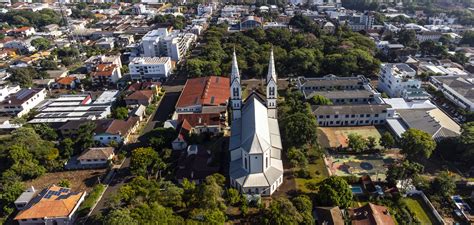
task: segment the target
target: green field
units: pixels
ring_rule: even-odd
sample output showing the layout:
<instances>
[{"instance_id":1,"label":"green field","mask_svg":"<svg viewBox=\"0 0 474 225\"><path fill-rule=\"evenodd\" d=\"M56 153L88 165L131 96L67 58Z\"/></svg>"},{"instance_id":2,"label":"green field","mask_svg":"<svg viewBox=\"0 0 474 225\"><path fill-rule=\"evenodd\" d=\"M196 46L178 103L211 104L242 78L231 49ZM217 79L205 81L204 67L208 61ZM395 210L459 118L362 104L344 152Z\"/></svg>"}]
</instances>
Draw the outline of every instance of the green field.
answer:
<instances>
[{"instance_id":1,"label":"green field","mask_svg":"<svg viewBox=\"0 0 474 225\"><path fill-rule=\"evenodd\" d=\"M404 198L403 200L407 205L409 209L415 216L421 224L435 224L434 220L431 219L430 215L423 207L421 200L419 200L415 197L406 197L408 198Z\"/></svg>"},{"instance_id":2,"label":"green field","mask_svg":"<svg viewBox=\"0 0 474 225\"><path fill-rule=\"evenodd\" d=\"M329 176L328 172L325 166L323 159L322 158L317 160L316 159L316 163L312 163L308 165L309 170L312 178L310 179L299 178L295 178L297 189L298 190L305 193L308 193L313 192L307 188L306 183L315 182L313 183L318 183L320 182Z\"/></svg>"}]
</instances>

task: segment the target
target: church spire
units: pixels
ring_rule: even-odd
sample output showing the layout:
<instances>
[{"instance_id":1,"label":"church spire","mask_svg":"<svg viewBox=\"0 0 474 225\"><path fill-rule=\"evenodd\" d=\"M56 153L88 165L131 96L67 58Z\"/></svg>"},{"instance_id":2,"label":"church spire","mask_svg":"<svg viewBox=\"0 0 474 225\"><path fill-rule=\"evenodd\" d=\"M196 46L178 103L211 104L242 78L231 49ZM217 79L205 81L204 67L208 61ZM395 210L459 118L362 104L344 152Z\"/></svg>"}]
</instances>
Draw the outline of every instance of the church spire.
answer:
<instances>
[{"instance_id":1,"label":"church spire","mask_svg":"<svg viewBox=\"0 0 474 225\"><path fill-rule=\"evenodd\" d=\"M241 117L242 97L242 89L240 81L240 75L238 67L237 56L236 58L235 46L234 48L232 61L231 82L230 90L231 96L231 101L230 101L232 112L232 119L238 119Z\"/></svg>"},{"instance_id":2,"label":"church spire","mask_svg":"<svg viewBox=\"0 0 474 225\"><path fill-rule=\"evenodd\" d=\"M267 84L272 78L276 83L277 77L275 67L274 61L273 48L273 46L270 53L270 55L269 66L267 76Z\"/></svg>"},{"instance_id":3,"label":"church spire","mask_svg":"<svg viewBox=\"0 0 474 225\"><path fill-rule=\"evenodd\" d=\"M234 79L239 79L240 81L240 75L238 65L236 53L235 50L235 46L234 48L232 62L231 80L232 83Z\"/></svg>"}]
</instances>

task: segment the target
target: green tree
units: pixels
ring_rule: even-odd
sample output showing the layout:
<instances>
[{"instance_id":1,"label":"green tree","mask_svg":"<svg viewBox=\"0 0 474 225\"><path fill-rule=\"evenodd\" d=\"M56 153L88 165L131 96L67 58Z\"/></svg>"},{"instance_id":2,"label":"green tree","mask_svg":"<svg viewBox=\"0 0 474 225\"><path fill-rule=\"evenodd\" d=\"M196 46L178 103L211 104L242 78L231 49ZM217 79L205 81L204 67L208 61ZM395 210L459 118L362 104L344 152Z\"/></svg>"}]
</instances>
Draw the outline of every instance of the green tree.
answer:
<instances>
[{"instance_id":1,"label":"green tree","mask_svg":"<svg viewBox=\"0 0 474 225\"><path fill-rule=\"evenodd\" d=\"M473 47L474 47L474 31L467 31L465 32L464 32L463 36L459 44L463 45L467 45Z\"/></svg>"},{"instance_id":2,"label":"green tree","mask_svg":"<svg viewBox=\"0 0 474 225\"><path fill-rule=\"evenodd\" d=\"M400 144L402 149L402 153L406 154L410 158L415 158L418 156L422 156L426 158L429 158L436 147L436 143L429 134L423 131L416 129L411 128L402 134L402 139L401 137Z\"/></svg>"},{"instance_id":3,"label":"green tree","mask_svg":"<svg viewBox=\"0 0 474 225\"><path fill-rule=\"evenodd\" d=\"M387 131L383 133L379 141L380 145L387 149L392 148L395 144L395 140L391 134Z\"/></svg>"},{"instance_id":4,"label":"green tree","mask_svg":"<svg viewBox=\"0 0 474 225\"><path fill-rule=\"evenodd\" d=\"M399 43L405 45L403 46L417 48L417 43L416 34L414 30L401 30L398 34L398 41Z\"/></svg>"},{"instance_id":5,"label":"green tree","mask_svg":"<svg viewBox=\"0 0 474 225\"><path fill-rule=\"evenodd\" d=\"M234 206L239 203L241 202L241 196L238 190L234 188L230 188L226 190L226 200L228 204Z\"/></svg>"},{"instance_id":6,"label":"green tree","mask_svg":"<svg viewBox=\"0 0 474 225\"><path fill-rule=\"evenodd\" d=\"M300 224L310 225L314 224L314 220L312 212L313 208L313 205L311 200L308 196L304 195L300 195L292 199L293 204L300 213L302 216L303 220Z\"/></svg>"},{"instance_id":7,"label":"green tree","mask_svg":"<svg viewBox=\"0 0 474 225\"><path fill-rule=\"evenodd\" d=\"M222 188L224 185L225 177L220 174L214 174L205 178L205 182L199 185L197 189L197 193L196 197L200 200L200 208L209 209L225 210L226 207L224 198L222 196L224 192Z\"/></svg>"},{"instance_id":8,"label":"green tree","mask_svg":"<svg viewBox=\"0 0 474 225\"><path fill-rule=\"evenodd\" d=\"M261 215L262 220L262 224L280 224L295 225L301 223L304 219L297 209L292 203L292 202L285 198L281 197L276 199L271 202L269 207L264 210L262 216Z\"/></svg>"},{"instance_id":9,"label":"green tree","mask_svg":"<svg viewBox=\"0 0 474 225\"><path fill-rule=\"evenodd\" d=\"M370 149L374 149L376 147L377 143L377 139L375 137L371 136L370 135L367 139L367 148Z\"/></svg>"},{"instance_id":10,"label":"green tree","mask_svg":"<svg viewBox=\"0 0 474 225\"><path fill-rule=\"evenodd\" d=\"M78 128L77 135L75 140L76 148L80 150L80 151L94 146L94 142L93 135L96 128L96 123L92 122L93 121L88 121L88 122L81 124Z\"/></svg>"},{"instance_id":11,"label":"green tree","mask_svg":"<svg viewBox=\"0 0 474 225\"><path fill-rule=\"evenodd\" d=\"M363 151L363 150L367 149L368 145L368 141L362 135L354 133L350 133L348 136L348 147L354 151L359 152Z\"/></svg>"},{"instance_id":12,"label":"green tree","mask_svg":"<svg viewBox=\"0 0 474 225\"><path fill-rule=\"evenodd\" d=\"M312 103L310 104L319 105L331 105L333 104L332 101L324 96L320 95L316 95L312 97L310 101Z\"/></svg>"},{"instance_id":13,"label":"green tree","mask_svg":"<svg viewBox=\"0 0 474 225\"><path fill-rule=\"evenodd\" d=\"M290 146L300 147L307 144L311 144L315 143L317 136L316 130L317 126L316 120L310 116L304 113L296 113L291 115L287 116L282 119L282 127L284 139L288 144Z\"/></svg>"},{"instance_id":14,"label":"green tree","mask_svg":"<svg viewBox=\"0 0 474 225\"><path fill-rule=\"evenodd\" d=\"M153 173L153 169L157 167L157 163L159 168L160 167L164 167L162 162L158 155L158 153L151 148L137 148L132 151L130 166L132 173L136 175L145 176Z\"/></svg>"},{"instance_id":15,"label":"green tree","mask_svg":"<svg viewBox=\"0 0 474 225\"><path fill-rule=\"evenodd\" d=\"M69 188L71 185L70 181L66 179L63 179L58 182L58 186L62 187Z\"/></svg>"},{"instance_id":16,"label":"green tree","mask_svg":"<svg viewBox=\"0 0 474 225\"><path fill-rule=\"evenodd\" d=\"M56 141L58 138L58 133L52 127L47 124L34 124L33 127L36 133L40 135L42 139L52 141Z\"/></svg>"},{"instance_id":17,"label":"green tree","mask_svg":"<svg viewBox=\"0 0 474 225\"><path fill-rule=\"evenodd\" d=\"M317 195L319 203L324 206L338 206L344 208L346 208L350 206L353 196L352 192L346 180L341 177L333 176L327 178L320 183L319 187L319 191Z\"/></svg>"},{"instance_id":18,"label":"green tree","mask_svg":"<svg viewBox=\"0 0 474 225\"><path fill-rule=\"evenodd\" d=\"M51 44L50 40L49 40L45 38L36 38L31 41L31 45L37 49L38 50L43 51L41 50L46 50L50 48L51 48Z\"/></svg>"},{"instance_id":19,"label":"green tree","mask_svg":"<svg viewBox=\"0 0 474 225\"><path fill-rule=\"evenodd\" d=\"M420 164L415 162L411 162L407 160L406 160L401 163L402 164L394 165L393 165L388 169L387 174L387 180L390 184L395 185L397 180L403 180L416 177L417 175L423 172L424 167Z\"/></svg>"},{"instance_id":20,"label":"green tree","mask_svg":"<svg viewBox=\"0 0 474 225\"><path fill-rule=\"evenodd\" d=\"M71 156L73 155L74 151L74 143L71 138L64 138L60 143L61 155L62 157L67 159Z\"/></svg>"},{"instance_id":21,"label":"green tree","mask_svg":"<svg viewBox=\"0 0 474 225\"><path fill-rule=\"evenodd\" d=\"M291 147L287 152L287 157L290 161L290 164L294 167L298 166L298 167L302 168L307 166L308 165L308 161L307 157L304 152L300 149L293 147Z\"/></svg>"},{"instance_id":22,"label":"green tree","mask_svg":"<svg viewBox=\"0 0 474 225\"><path fill-rule=\"evenodd\" d=\"M455 192L456 185L453 176L450 175L448 171L443 171L437 176L436 176L431 185L432 189L433 189L434 193L447 197L448 197L454 194Z\"/></svg>"},{"instance_id":23,"label":"green tree","mask_svg":"<svg viewBox=\"0 0 474 225\"><path fill-rule=\"evenodd\" d=\"M119 107L115 108L112 112L112 116L114 119L123 120L127 119L128 117L128 109L125 107Z\"/></svg>"},{"instance_id":24,"label":"green tree","mask_svg":"<svg viewBox=\"0 0 474 225\"><path fill-rule=\"evenodd\" d=\"M131 225L139 225L138 221L133 218L129 209L124 209L120 208L118 209L112 210L105 218L105 224L114 225L126 225L124 224Z\"/></svg>"},{"instance_id":25,"label":"green tree","mask_svg":"<svg viewBox=\"0 0 474 225\"><path fill-rule=\"evenodd\" d=\"M58 66L56 62L52 60L46 59L42 60L41 59L40 65L42 69L47 70L54 70L58 69Z\"/></svg>"}]
</instances>

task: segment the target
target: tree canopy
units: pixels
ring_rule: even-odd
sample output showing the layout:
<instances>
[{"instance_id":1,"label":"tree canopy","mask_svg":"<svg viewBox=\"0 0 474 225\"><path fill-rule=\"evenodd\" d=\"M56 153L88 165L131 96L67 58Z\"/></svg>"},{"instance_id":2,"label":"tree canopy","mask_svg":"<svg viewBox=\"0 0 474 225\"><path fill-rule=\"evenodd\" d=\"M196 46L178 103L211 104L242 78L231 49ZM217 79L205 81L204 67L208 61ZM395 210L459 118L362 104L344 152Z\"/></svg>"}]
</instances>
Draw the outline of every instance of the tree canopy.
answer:
<instances>
[{"instance_id":1,"label":"tree canopy","mask_svg":"<svg viewBox=\"0 0 474 225\"><path fill-rule=\"evenodd\" d=\"M346 180L341 177L336 176L332 176L327 178L320 183L317 201L319 201L321 205L326 206L338 206L344 208L346 208L350 206L353 196L352 192Z\"/></svg>"},{"instance_id":2,"label":"tree canopy","mask_svg":"<svg viewBox=\"0 0 474 225\"><path fill-rule=\"evenodd\" d=\"M423 131L416 129L410 128L402 134L402 137L400 141L402 152L410 158L414 158L418 156L423 156L421 157L429 158L436 147L436 142L432 139L431 135Z\"/></svg>"}]
</instances>

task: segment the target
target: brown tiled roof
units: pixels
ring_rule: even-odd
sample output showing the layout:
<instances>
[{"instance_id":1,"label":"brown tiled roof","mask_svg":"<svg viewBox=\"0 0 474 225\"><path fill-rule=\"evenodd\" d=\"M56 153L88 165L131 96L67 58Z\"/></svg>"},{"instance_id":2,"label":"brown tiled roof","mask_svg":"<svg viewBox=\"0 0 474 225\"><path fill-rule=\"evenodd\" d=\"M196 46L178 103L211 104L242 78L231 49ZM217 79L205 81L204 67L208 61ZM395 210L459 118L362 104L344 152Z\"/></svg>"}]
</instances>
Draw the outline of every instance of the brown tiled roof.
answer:
<instances>
[{"instance_id":1,"label":"brown tiled roof","mask_svg":"<svg viewBox=\"0 0 474 225\"><path fill-rule=\"evenodd\" d=\"M130 85L127 90L130 91L144 90L149 89L153 86L157 86L160 87L161 85L161 83L159 82L138 82Z\"/></svg>"},{"instance_id":2,"label":"brown tiled roof","mask_svg":"<svg viewBox=\"0 0 474 225\"><path fill-rule=\"evenodd\" d=\"M179 114L178 117L178 121L182 121L186 120L190 125L192 127L210 125L210 126L217 125L221 124L220 115L219 113L210 113L206 114L200 113L193 113L191 114Z\"/></svg>"},{"instance_id":3,"label":"brown tiled roof","mask_svg":"<svg viewBox=\"0 0 474 225\"><path fill-rule=\"evenodd\" d=\"M178 134L178 139L183 140L184 140L186 134L187 135L191 131L192 127L189 122L185 119L181 121L177 129L179 133Z\"/></svg>"},{"instance_id":4,"label":"brown tiled roof","mask_svg":"<svg viewBox=\"0 0 474 225\"><path fill-rule=\"evenodd\" d=\"M207 152L202 146L198 146L198 150L197 154L193 154L188 156L186 152L183 152L183 154L178 161L178 166L179 168L176 173L176 179L182 179L186 178L191 179L196 179L200 180L204 179L208 176L218 172L219 170L219 165L213 165L209 164L212 155Z\"/></svg>"},{"instance_id":5,"label":"brown tiled roof","mask_svg":"<svg viewBox=\"0 0 474 225\"><path fill-rule=\"evenodd\" d=\"M362 207L357 208L349 210L349 214L352 220L352 225L395 225L395 223L389 212L387 207L373 204L369 203Z\"/></svg>"},{"instance_id":6,"label":"brown tiled roof","mask_svg":"<svg viewBox=\"0 0 474 225\"><path fill-rule=\"evenodd\" d=\"M114 148L112 147L101 147L97 148L90 148L85 151L77 158L78 160L97 159L108 159L114 152Z\"/></svg>"},{"instance_id":7,"label":"brown tiled roof","mask_svg":"<svg viewBox=\"0 0 474 225\"><path fill-rule=\"evenodd\" d=\"M39 195L35 197L27 208L19 212L17 216L13 219L18 220L26 219L43 218L68 217L76 207L80 200L86 193L84 192L78 192L74 193L68 188L62 188L58 186L52 185L50 188L46 189Z\"/></svg>"},{"instance_id":8,"label":"brown tiled roof","mask_svg":"<svg viewBox=\"0 0 474 225\"><path fill-rule=\"evenodd\" d=\"M137 90L130 95L125 98L127 101L127 99L132 100L148 100L152 98L153 96L153 91L149 90Z\"/></svg>"},{"instance_id":9,"label":"brown tiled roof","mask_svg":"<svg viewBox=\"0 0 474 225\"><path fill-rule=\"evenodd\" d=\"M13 30L13 32L19 33L17 32L23 32L28 30L32 27L23 26L25 27L21 27Z\"/></svg>"},{"instance_id":10,"label":"brown tiled roof","mask_svg":"<svg viewBox=\"0 0 474 225\"><path fill-rule=\"evenodd\" d=\"M56 83L64 85L71 85L76 79L76 77L62 77L64 78L60 78L56 80Z\"/></svg>"},{"instance_id":11,"label":"brown tiled roof","mask_svg":"<svg viewBox=\"0 0 474 225\"><path fill-rule=\"evenodd\" d=\"M188 79L175 107L186 107L196 105L221 105L225 104L230 96L230 80L226 77L211 76L207 77L196 78L192 79Z\"/></svg>"},{"instance_id":12,"label":"brown tiled roof","mask_svg":"<svg viewBox=\"0 0 474 225\"><path fill-rule=\"evenodd\" d=\"M132 127L136 124L139 119L135 117L130 117L129 119L125 121L123 120L113 120L110 124L108 128L106 129L104 133L115 134L125 135L129 133Z\"/></svg>"},{"instance_id":13,"label":"brown tiled roof","mask_svg":"<svg viewBox=\"0 0 474 225\"><path fill-rule=\"evenodd\" d=\"M343 225L345 224L344 221L342 213L338 206L334 206L336 207L317 207L316 209L316 213L318 217L318 224L320 225L324 224Z\"/></svg>"}]
</instances>

